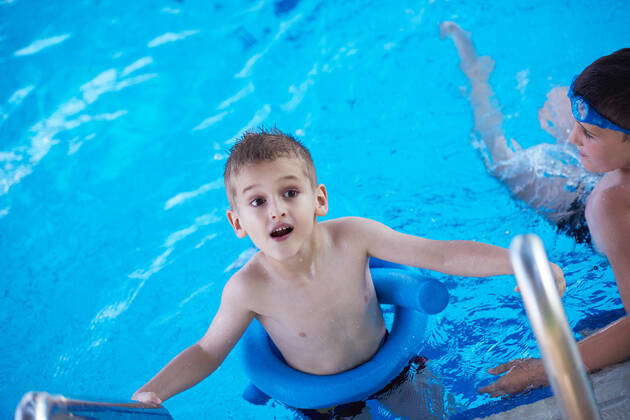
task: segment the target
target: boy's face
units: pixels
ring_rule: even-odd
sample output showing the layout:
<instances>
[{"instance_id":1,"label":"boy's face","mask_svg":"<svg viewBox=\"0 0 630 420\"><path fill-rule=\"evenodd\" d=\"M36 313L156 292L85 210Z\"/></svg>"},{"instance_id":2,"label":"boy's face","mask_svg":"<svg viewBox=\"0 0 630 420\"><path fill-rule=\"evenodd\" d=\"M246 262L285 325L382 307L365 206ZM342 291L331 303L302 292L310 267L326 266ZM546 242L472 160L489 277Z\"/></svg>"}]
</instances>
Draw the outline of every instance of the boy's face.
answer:
<instances>
[{"instance_id":1,"label":"boy's face","mask_svg":"<svg viewBox=\"0 0 630 420\"><path fill-rule=\"evenodd\" d=\"M630 141L624 141L624 133L617 131L603 128L590 124L576 121L569 137L569 141L577 146L580 154L580 160L582 164L588 171L601 173L608 172L623 168L630 169Z\"/></svg>"},{"instance_id":2,"label":"boy's face","mask_svg":"<svg viewBox=\"0 0 630 420\"><path fill-rule=\"evenodd\" d=\"M316 216L324 216L328 210L327 193L323 184L313 188L310 179L306 173L305 163L298 158L280 158L273 161L265 161L244 166L237 175L232 177L231 182L234 193L233 201L235 207L227 212L228 219L239 238L249 237L260 250L267 256L277 260L281 260L295 256L310 240L316 221Z\"/></svg>"}]
</instances>

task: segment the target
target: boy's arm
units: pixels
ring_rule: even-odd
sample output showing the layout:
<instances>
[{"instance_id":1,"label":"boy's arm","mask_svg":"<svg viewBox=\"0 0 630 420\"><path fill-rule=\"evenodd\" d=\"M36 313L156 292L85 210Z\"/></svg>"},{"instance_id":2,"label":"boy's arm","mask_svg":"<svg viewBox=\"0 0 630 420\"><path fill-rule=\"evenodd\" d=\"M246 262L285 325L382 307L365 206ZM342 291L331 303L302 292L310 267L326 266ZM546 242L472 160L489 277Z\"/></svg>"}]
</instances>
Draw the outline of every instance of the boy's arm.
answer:
<instances>
[{"instance_id":1,"label":"boy's arm","mask_svg":"<svg viewBox=\"0 0 630 420\"><path fill-rule=\"evenodd\" d=\"M623 361L630 357L630 317L626 316L616 321L578 343L578 350L588 372L592 372ZM494 397L516 393L548 384L547 376L541 359L526 358L513 360L489 370L492 375L506 374L495 382L478 390L481 393L487 393Z\"/></svg>"},{"instance_id":2,"label":"boy's arm","mask_svg":"<svg viewBox=\"0 0 630 420\"><path fill-rule=\"evenodd\" d=\"M630 199L628 199L628 188L622 186L604 190L591 207L589 222L593 238L598 246L606 255L611 265L626 313L630 313L630 254L627 250L627 245L630 240ZM625 317L592 335L579 343L580 352L584 363L590 371L597 370L626 359L630 357L630 319L627 314Z\"/></svg>"},{"instance_id":3,"label":"boy's arm","mask_svg":"<svg viewBox=\"0 0 630 420\"><path fill-rule=\"evenodd\" d=\"M359 238L360 243L365 244L369 255L381 259L393 262L442 272L453 275L479 277L508 274L513 273L507 249L478 242L458 240L432 240L398 232L385 225L370 219L354 218L346 219L352 226L352 230Z\"/></svg>"},{"instance_id":4,"label":"boy's arm","mask_svg":"<svg viewBox=\"0 0 630 420\"><path fill-rule=\"evenodd\" d=\"M589 225L595 244L607 257L611 265L626 313L630 313L630 254L627 250L627 245L630 241L630 200L628 196L630 188L624 187L614 187L607 190L602 191L601 196L594 200L590 209Z\"/></svg>"},{"instance_id":5,"label":"boy's arm","mask_svg":"<svg viewBox=\"0 0 630 420\"><path fill-rule=\"evenodd\" d=\"M172 360L150 381L135 392L132 398L146 403L159 404L172 396L189 388L202 380L216 370L241 336L255 314L246 308L243 290L243 286L233 277L226 285L223 291L220 307L207 331L199 341L183 351Z\"/></svg>"},{"instance_id":6,"label":"boy's arm","mask_svg":"<svg viewBox=\"0 0 630 420\"><path fill-rule=\"evenodd\" d=\"M369 219L353 218L347 218L348 223L352 225L352 229L358 237L361 243L366 244L368 254L377 258L393 262L437 271L458 276L481 277L499 275L514 274L507 249L492 245L478 242L462 240L432 240L412 235L400 233L378 222ZM552 269L560 295L566 287L562 270L556 265L552 263Z\"/></svg>"},{"instance_id":7,"label":"boy's arm","mask_svg":"<svg viewBox=\"0 0 630 420\"><path fill-rule=\"evenodd\" d=\"M630 254L624 248L630 238L630 205L623 206L623 197L614 196L615 191L604 191L601 198L593 203L590 223L593 228L593 236L601 250L606 254L611 264L623 303L627 314L630 310ZM591 335L578 343L579 352L588 372L592 372L623 361L630 358L630 317L627 315ZM542 361L538 359L518 359L503 364L489 371L493 374L506 374L492 384L479 390L482 393L488 393L494 396L517 393L526 389L548 384Z\"/></svg>"}]
</instances>

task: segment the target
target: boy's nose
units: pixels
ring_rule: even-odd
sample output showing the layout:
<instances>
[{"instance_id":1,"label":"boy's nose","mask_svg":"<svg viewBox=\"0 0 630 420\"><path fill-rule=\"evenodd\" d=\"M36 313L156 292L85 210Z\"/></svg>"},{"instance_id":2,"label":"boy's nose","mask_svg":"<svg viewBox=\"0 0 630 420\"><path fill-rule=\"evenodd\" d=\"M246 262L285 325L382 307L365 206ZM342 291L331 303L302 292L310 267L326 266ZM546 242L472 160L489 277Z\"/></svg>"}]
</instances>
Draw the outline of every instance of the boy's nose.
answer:
<instances>
[{"instance_id":1,"label":"boy's nose","mask_svg":"<svg viewBox=\"0 0 630 420\"><path fill-rule=\"evenodd\" d=\"M278 203L274 201L274 202L270 203L269 207L269 211L272 219L275 219L279 217L283 217L286 216L286 211L283 206L282 206Z\"/></svg>"},{"instance_id":2,"label":"boy's nose","mask_svg":"<svg viewBox=\"0 0 630 420\"><path fill-rule=\"evenodd\" d=\"M577 146L581 146L581 144L578 133L578 124L574 123L573 127L569 135L568 140L571 143Z\"/></svg>"}]
</instances>

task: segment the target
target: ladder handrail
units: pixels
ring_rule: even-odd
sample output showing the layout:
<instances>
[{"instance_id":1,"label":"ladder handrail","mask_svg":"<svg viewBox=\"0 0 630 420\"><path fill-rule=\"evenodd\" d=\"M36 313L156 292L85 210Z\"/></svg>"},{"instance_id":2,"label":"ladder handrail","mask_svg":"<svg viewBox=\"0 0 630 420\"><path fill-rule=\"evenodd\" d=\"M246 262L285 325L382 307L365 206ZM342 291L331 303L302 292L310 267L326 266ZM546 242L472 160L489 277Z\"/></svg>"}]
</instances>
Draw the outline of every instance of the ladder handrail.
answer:
<instances>
[{"instance_id":1,"label":"ladder handrail","mask_svg":"<svg viewBox=\"0 0 630 420\"><path fill-rule=\"evenodd\" d=\"M595 401L592 389L575 341L569 327L542 242L538 236L531 234L516 236L510 246L510 257L529 320L534 331L543 359L545 370L564 417L573 420L599 420L600 416Z\"/></svg>"},{"instance_id":2,"label":"ladder handrail","mask_svg":"<svg viewBox=\"0 0 630 420\"><path fill-rule=\"evenodd\" d=\"M15 412L15 420L50 420L60 418L65 414L70 419L96 418L103 420L127 418L136 420L173 420L167 409L162 406L153 407L137 402L100 402L68 398L62 395L52 395L46 392L30 391L23 396Z\"/></svg>"}]
</instances>

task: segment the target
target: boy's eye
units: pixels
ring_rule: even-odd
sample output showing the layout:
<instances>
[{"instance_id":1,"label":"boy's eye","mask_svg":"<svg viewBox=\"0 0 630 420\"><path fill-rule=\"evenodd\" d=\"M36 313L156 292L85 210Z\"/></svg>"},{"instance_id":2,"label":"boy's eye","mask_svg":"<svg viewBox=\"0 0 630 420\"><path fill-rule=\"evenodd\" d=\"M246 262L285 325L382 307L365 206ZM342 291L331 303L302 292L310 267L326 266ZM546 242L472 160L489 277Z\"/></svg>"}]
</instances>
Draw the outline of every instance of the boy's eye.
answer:
<instances>
[{"instance_id":1,"label":"boy's eye","mask_svg":"<svg viewBox=\"0 0 630 420\"><path fill-rule=\"evenodd\" d=\"M297 190L293 189L289 189L283 193L283 197L286 198L293 198L297 196L299 192Z\"/></svg>"},{"instance_id":2,"label":"boy's eye","mask_svg":"<svg viewBox=\"0 0 630 420\"><path fill-rule=\"evenodd\" d=\"M589 132L585 129L583 127L583 132L585 136L585 137L589 138L593 138L594 136Z\"/></svg>"},{"instance_id":3,"label":"boy's eye","mask_svg":"<svg viewBox=\"0 0 630 420\"><path fill-rule=\"evenodd\" d=\"M250 205L253 207L258 207L264 204L265 202L265 200L261 198L256 198L250 202Z\"/></svg>"}]
</instances>

